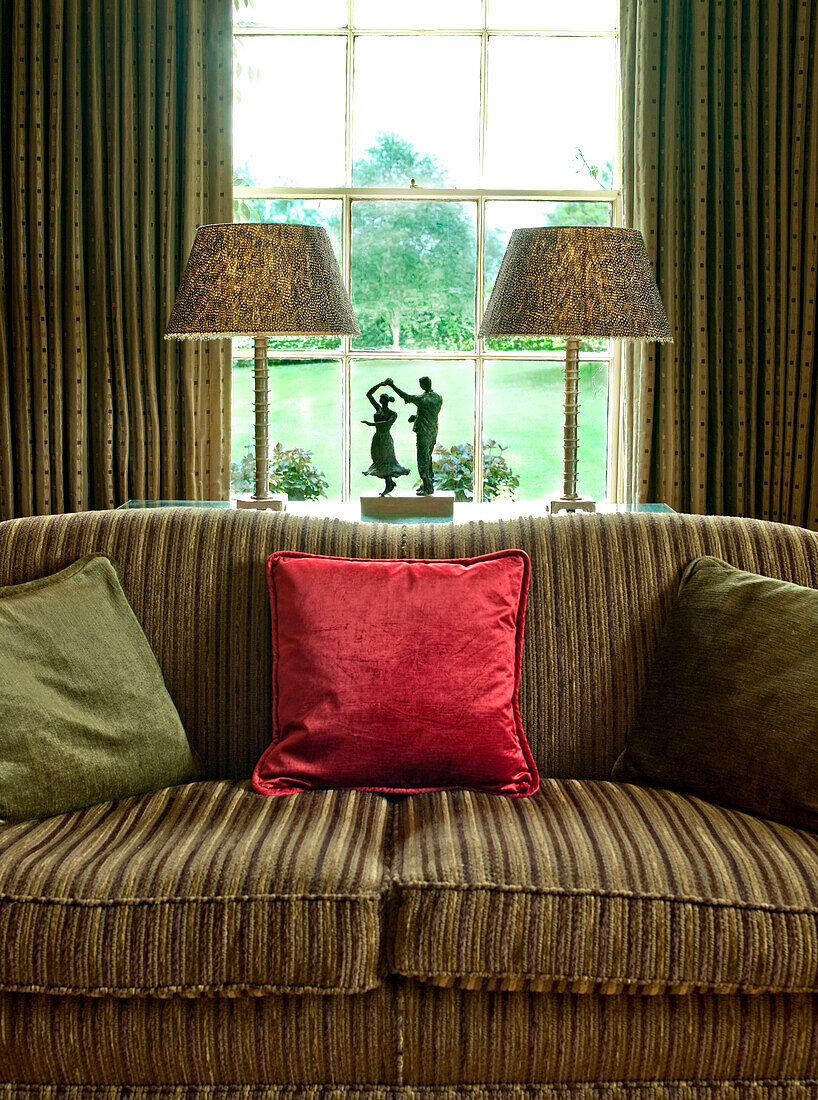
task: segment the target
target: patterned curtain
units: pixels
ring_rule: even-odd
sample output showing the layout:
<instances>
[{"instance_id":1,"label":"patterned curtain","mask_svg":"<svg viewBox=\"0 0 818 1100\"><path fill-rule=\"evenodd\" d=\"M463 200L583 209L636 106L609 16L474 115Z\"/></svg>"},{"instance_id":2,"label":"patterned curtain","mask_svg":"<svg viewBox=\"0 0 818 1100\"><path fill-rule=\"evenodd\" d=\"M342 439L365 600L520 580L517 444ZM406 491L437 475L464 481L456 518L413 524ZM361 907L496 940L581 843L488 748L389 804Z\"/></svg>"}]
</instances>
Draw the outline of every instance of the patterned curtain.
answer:
<instances>
[{"instance_id":1,"label":"patterned curtain","mask_svg":"<svg viewBox=\"0 0 818 1100\"><path fill-rule=\"evenodd\" d=\"M231 2L224 0L5 0L0 7L0 496L0 517L112 507L129 498L221 498L229 489L230 372L227 345L165 342L162 335L197 224L231 219Z\"/></svg>"},{"instance_id":2,"label":"patterned curtain","mask_svg":"<svg viewBox=\"0 0 818 1100\"><path fill-rule=\"evenodd\" d=\"M818 528L818 366L815 361L818 278L818 0L621 0L625 223L643 231L676 341L674 345L630 345L623 356L619 493L626 499L663 500L682 511L749 515Z\"/></svg>"}]
</instances>

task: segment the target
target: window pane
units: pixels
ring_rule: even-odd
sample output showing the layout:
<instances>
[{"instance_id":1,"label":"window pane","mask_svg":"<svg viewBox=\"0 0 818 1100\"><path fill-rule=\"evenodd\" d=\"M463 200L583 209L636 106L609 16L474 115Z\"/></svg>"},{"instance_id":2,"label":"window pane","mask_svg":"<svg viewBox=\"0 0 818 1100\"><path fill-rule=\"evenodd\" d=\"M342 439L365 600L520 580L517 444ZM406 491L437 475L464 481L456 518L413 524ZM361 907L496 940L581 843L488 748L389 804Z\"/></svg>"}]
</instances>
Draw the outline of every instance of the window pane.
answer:
<instances>
[{"instance_id":1,"label":"window pane","mask_svg":"<svg viewBox=\"0 0 818 1100\"><path fill-rule=\"evenodd\" d=\"M323 226L327 230L340 267L341 263L341 202L333 200L285 200L235 199L234 204L234 222L283 222ZM307 337L283 336L270 339L270 348L315 348L338 349L341 345L341 337L315 336ZM252 358L253 340L249 336L233 340L234 351L246 350Z\"/></svg>"},{"instance_id":2,"label":"window pane","mask_svg":"<svg viewBox=\"0 0 818 1100\"><path fill-rule=\"evenodd\" d=\"M486 157L486 176L491 187L588 189L601 185L612 187L616 142L616 94L615 44L613 38L529 37L491 36L489 44Z\"/></svg>"},{"instance_id":3,"label":"window pane","mask_svg":"<svg viewBox=\"0 0 818 1100\"><path fill-rule=\"evenodd\" d=\"M352 362L351 367L351 495L354 500L365 490L383 491L384 481L377 477L363 475L372 463L370 448L374 429L360 422L372 419L374 411L366 396L367 390L374 384L390 376L399 388L412 395L421 393L419 377L429 375L434 390L444 398L439 420L438 448L472 448L474 428L474 362L370 360ZM396 479L398 489L405 490L415 489L418 485L416 447L416 438L408 419L414 409L394 393L396 399L391 408L399 415L391 430L397 462L410 469L410 474ZM441 456L438 452L432 460L436 468L440 468ZM469 462L465 454L460 461L461 471ZM374 393L374 399L378 402L381 392L393 393L388 389Z\"/></svg>"},{"instance_id":4,"label":"window pane","mask_svg":"<svg viewBox=\"0 0 818 1100\"><path fill-rule=\"evenodd\" d=\"M580 200L567 202L527 201L491 201L486 203L486 232L484 290L484 303L488 303L500 265L513 230L517 228L574 225L611 225L612 209L610 202ZM522 337L518 338L490 338L485 340L486 350L556 350L564 348L564 340L556 337ZM583 351L606 351L608 347L607 339L589 338L579 342Z\"/></svg>"},{"instance_id":5,"label":"window pane","mask_svg":"<svg viewBox=\"0 0 818 1100\"><path fill-rule=\"evenodd\" d=\"M468 349L474 348L474 309L476 266L476 204L461 202L394 201L385 202L360 200L352 203L352 237L351 268L352 300L363 336L353 346L377 349L387 348Z\"/></svg>"},{"instance_id":6,"label":"window pane","mask_svg":"<svg viewBox=\"0 0 818 1100\"><path fill-rule=\"evenodd\" d=\"M462 187L476 184L478 175L480 42L478 38L373 36L356 39L354 108L353 181L356 186L409 186L412 177L420 187Z\"/></svg>"},{"instance_id":7,"label":"window pane","mask_svg":"<svg viewBox=\"0 0 818 1100\"><path fill-rule=\"evenodd\" d=\"M489 0L489 26L504 29L596 30L614 30L618 22L619 0L574 0L570 5L561 0Z\"/></svg>"},{"instance_id":8,"label":"window pane","mask_svg":"<svg viewBox=\"0 0 818 1100\"><path fill-rule=\"evenodd\" d=\"M480 0L414 0L410 3L397 3L393 0L354 0L353 25L364 28L442 29L467 28L482 28L482 12Z\"/></svg>"},{"instance_id":9,"label":"window pane","mask_svg":"<svg viewBox=\"0 0 818 1100\"><path fill-rule=\"evenodd\" d=\"M484 501L490 501L504 490L508 481L507 467L519 481L515 499L546 501L562 494L563 450L564 363L559 361L540 362L503 360L485 363L483 432L484 448ZM582 362L580 368L578 438L578 492L602 501L606 494L607 418L607 362ZM485 447L492 440L496 441L495 447Z\"/></svg>"},{"instance_id":10,"label":"window pane","mask_svg":"<svg viewBox=\"0 0 818 1100\"><path fill-rule=\"evenodd\" d=\"M239 36L234 39L234 175L239 183L263 186L339 186L344 184L345 66L346 42L345 36Z\"/></svg>"},{"instance_id":11,"label":"window pane","mask_svg":"<svg viewBox=\"0 0 818 1100\"><path fill-rule=\"evenodd\" d=\"M341 499L341 370L338 361L299 361L280 359L270 362L270 444L281 479L281 487L276 491L288 491L292 499ZM232 464L231 488L235 494L254 489L253 358L233 360L231 460ZM276 443L285 454L276 454Z\"/></svg>"},{"instance_id":12,"label":"window pane","mask_svg":"<svg viewBox=\"0 0 818 1100\"><path fill-rule=\"evenodd\" d=\"M347 23L347 0L309 0L309 3L294 3L290 0L238 0L238 8L234 7L233 23L237 26L265 26L281 28L297 27L302 29L345 27Z\"/></svg>"},{"instance_id":13,"label":"window pane","mask_svg":"<svg viewBox=\"0 0 818 1100\"><path fill-rule=\"evenodd\" d=\"M258 222L291 223L321 226L327 230L339 263L341 265L341 211L342 205L340 201L320 199L287 199L275 200L253 199L235 199L234 204L234 222Z\"/></svg>"}]
</instances>

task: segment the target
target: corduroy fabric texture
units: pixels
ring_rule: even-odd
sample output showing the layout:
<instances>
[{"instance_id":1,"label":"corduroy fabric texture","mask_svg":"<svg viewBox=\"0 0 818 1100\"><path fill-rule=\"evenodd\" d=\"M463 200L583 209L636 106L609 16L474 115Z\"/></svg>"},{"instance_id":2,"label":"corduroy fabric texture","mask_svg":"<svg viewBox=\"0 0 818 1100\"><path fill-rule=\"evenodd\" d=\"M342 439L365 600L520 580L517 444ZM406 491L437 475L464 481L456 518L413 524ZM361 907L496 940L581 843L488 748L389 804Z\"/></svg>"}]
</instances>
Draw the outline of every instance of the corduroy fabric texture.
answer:
<instances>
[{"instance_id":1,"label":"corduroy fabric texture","mask_svg":"<svg viewBox=\"0 0 818 1100\"><path fill-rule=\"evenodd\" d=\"M660 993L789 991L818 991L818 836L667 790L607 782L543 779L540 792L526 800L505 800L465 791L419 795L396 806L390 970L437 984L477 988Z\"/></svg>"},{"instance_id":2,"label":"corduroy fabric texture","mask_svg":"<svg viewBox=\"0 0 818 1100\"><path fill-rule=\"evenodd\" d=\"M157 1097L167 1100L189 1100L194 1097L204 1100L462 1100L565 1100L739 1100L814 1100L818 1090L818 1078L809 1080L736 1082L727 1080L689 1083L685 1081L640 1083L618 1082L587 1082L563 1085L559 1084L412 1086L278 1085L176 1086L110 1086L0 1085L0 1100L152 1100Z\"/></svg>"},{"instance_id":3,"label":"corduroy fabric texture","mask_svg":"<svg viewBox=\"0 0 818 1100\"><path fill-rule=\"evenodd\" d=\"M649 1082L659 1096L663 1087L674 1089L678 1100L702 1082L717 1082L722 1088L741 1081L811 1080L818 1064L818 998L811 996L735 996L703 995L647 997L549 993L497 993L442 989L409 981L398 989L404 1024L402 1079L415 1085L428 1086L465 1082L482 1083L524 1082L530 1087L578 1088L579 1093L637 1087L639 1082Z\"/></svg>"},{"instance_id":4,"label":"corduroy fabric texture","mask_svg":"<svg viewBox=\"0 0 818 1100\"><path fill-rule=\"evenodd\" d=\"M0 993L0 1076L0 1100L282 1099L543 1098L550 1100L816 1100L817 1000L808 994L608 996L450 989L388 978L373 992L331 996L117 998ZM270 737L270 630L264 564L275 548L365 557L467 557L508 546L525 548L533 562L519 703L542 774L603 779L621 749L644 688L646 669L686 562L710 553L743 568L818 587L818 537L800 530L734 519L616 515L409 528L182 509L47 517L0 524L0 584L46 575L91 551L109 553L123 569L125 590L157 655L172 696L211 776L247 775ZM297 981L318 967L338 991L384 973L385 937L399 936L404 896L385 903L387 881L405 877L414 838L404 832L396 855L398 804L375 795L317 792L250 806L247 788L210 782L1 831L3 882L97 901L139 886L184 890L192 916L179 904L177 920L154 920L150 932L168 937L162 947L115 907L82 905L85 942L72 938L64 916L44 917L44 906L1 899L0 960L15 976L37 974L44 952L53 975L78 975L99 993L115 964L118 984L146 959L184 976L180 962L206 941L208 955L195 963L227 993L251 992L243 972L237 985L224 968L252 958L238 948L265 939L263 965ZM507 866L518 880L510 894L534 898L519 885L547 883L545 855L557 851L576 884L627 876L636 884L667 881L673 896L648 901L651 924L627 926L635 942L683 944L696 919L686 894L716 892L729 873L720 861L742 857L731 877L742 904L698 908L736 910L730 941L716 939L722 926L703 916L697 948L716 970L766 929L777 982L797 978L815 958L813 901L797 902L815 880L815 837L668 792L654 792L653 809L629 845L617 818L608 824L597 796L614 784L546 784L582 793L567 846L559 829L537 840L544 858L528 856L526 834L493 835L490 818L458 849L471 865L458 871L466 881L495 880ZM337 905L304 901L318 891L342 892L361 919L341 924ZM557 937L583 951L585 926L564 924ZM692 879L696 842L716 848L700 861L708 879ZM271 1075L284 1069L286 1084L251 1084L255 1065ZM429 804L490 798L459 793L421 796ZM208 898L233 896L238 904L189 902L206 882ZM647 792L623 787L638 819ZM381 967L376 967L368 928L380 934ZM595 961L613 950L608 921ZM787 927L789 962L782 960L777 937ZM237 899L248 881L258 892L250 904ZM497 936L533 931L512 921ZM294 892L297 911L281 898L282 883ZM747 904L767 892L773 908ZM454 873L451 860L440 864L440 880ZM494 866L476 858L484 844ZM497 814L512 803L494 798Z\"/></svg>"},{"instance_id":5,"label":"corduroy fabric texture","mask_svg":"<svg viewBox=\"0 0 818 1100\"><path fill-rule=\"evenodd\" d=\"M2 1079L25 1083L125 1084L200 1085L251 1083L299 1086L317 1083L373 1084L398 1082L397 1036L400 1028L399 1003L390 982L370 992L340 996L316 994L285 994L255 997L92 998L0 993L0 1064L7 1070Z\"/></svg>"},{"instance_id":6,"label":"corduroy fabric texture","mask_svg":"<svg viewBox=\"0 0 818 1100\"><path fill-rule=\"evenodd\" d=\"M270 553L279 548L376 557L401 557L401 529L225 510L180 508L175 509L92 512L0 522L0 585L15 583L54 572L88 552L106 552L119 566L126 595L145 631L192 745L199 752L206 777L246 779L272 738L272 671L270 609L265 567Z\"/></svg>"},{"instance_id":7,"label":"corduroy fabric texture","mask_svg":"<svg viewBox=\"0 0 818 1100\"><path fill-rule=\"evenodd\" d=\"M540 773L552 777L607 778L624 744L644 692L648 666L686 563L707 553L747 570L818 588L818 534L787 526L729 517L657 516L633 514L526 518L492 523L392 526L249 512L183 508L38 517L0 523L0 584L16 583L57 571L88 552L104 552L120 564L125 592L143 626L189 738L210 778L246 778L272 738L272 677L270 612L265 570L267 558L276 548L342 556L384 558L468 557L516 546L530 554L531 572L519 701L524 728Z\"/></svg>"},{"instance_id":8,"label":"corduroy fabric texture","mask_svg":"<svg viewBox=\"0 0 818 1100\"><path fill-rule=\"evenodd\" d=\"M181 786L48 819L0 828L0 991L168 996L218 993L222 996L287 991L349 992L371 989L380 979L381 937L388 817L386 800L360 792L309 792L296 799L267 799L241 785L213 782Z\"/></svg>"},{"instance_id":9,"label":"corduroy fabric texture","mask_svg":"<svg viewBox=\"0 0 818 1100\"><path fill-rule=\"evenodd\" d=\"M231 1085L239 1097L240 1085L273 1086L300 1097L321 1082L344 1091L377 1086L464 1086L514 1089L546 1082L588 1090L609 1083L612 1089L674 1081L678 1098L702 1083L725 1083L809 1082L818 1058L818 998L807 995L616 997L547 993L492 993L444 989L396 979L369 993L338 997L315 995L164 1000L0 995L0 1058L7 1080L20 1084L154 1085L170 1092L183 1081L188 1088Z\"/></svg>"},{"instance_id":10,"label":"corduroy fabric texture","mask_svg":"<svg viewBox=\"0 0 818 1100\"><path fill-rule=\"evenodd\" d=\"M190 785L0 831L0 990L156 996L294 991L350 992L374 988L387 970L440 985L607 993L818 991L818 837L673 792L607 782L547 780L531 800L512 800L461 791L394 801L362 792L310 792L293 799L266 799L239 785L222 782Z\"/></svg>"}]
</instances>

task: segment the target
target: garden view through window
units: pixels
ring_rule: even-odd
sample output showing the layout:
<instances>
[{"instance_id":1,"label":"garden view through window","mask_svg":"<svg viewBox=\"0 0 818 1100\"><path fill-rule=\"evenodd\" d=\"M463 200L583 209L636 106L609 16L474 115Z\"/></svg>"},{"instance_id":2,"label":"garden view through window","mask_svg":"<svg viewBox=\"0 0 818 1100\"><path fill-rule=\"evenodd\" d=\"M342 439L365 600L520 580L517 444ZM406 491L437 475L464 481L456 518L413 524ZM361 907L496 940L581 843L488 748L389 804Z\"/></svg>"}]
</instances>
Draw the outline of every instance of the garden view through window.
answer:
<instances>
[{"instance_id":1,"label":"garden view through window","mask_svg":"<svg viewBox=\"0 0 818 1100\"><path fill-rule=\"evenodd\" d=\"M514 227L619 224L617 0L352 0L234 0L234 221L297 221L327 228L361 328L361 338L291 338L270 340L271 487L296 499L349 499L383 486L362 474L370 464L367 389L389 376L405 391L419 393L418 378L427 374L444 400L434 464L437 487L455 490L458 500L541 499L561 494L564 341L551 337L477 340L477 329ZM579 486L598 500L606 496L609 382L616 362L608 340L580 342ZM232 490L243 493L254 486L252 339L233 341ZM393 436L398 460L412 470L398 485L409 490L418 486L410 408L397 401Z\"/></svg>"}]
</instances>

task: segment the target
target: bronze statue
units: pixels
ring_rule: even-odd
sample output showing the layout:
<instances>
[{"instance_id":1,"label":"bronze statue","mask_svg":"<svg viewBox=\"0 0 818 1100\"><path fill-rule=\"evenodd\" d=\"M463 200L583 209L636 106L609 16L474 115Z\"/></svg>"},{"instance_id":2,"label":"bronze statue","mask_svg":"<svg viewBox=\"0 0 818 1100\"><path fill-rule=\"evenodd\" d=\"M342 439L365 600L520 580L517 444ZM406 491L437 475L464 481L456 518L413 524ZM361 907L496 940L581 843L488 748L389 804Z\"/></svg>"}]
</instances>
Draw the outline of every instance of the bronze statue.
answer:
<instances>
[{"instance_id":1,"label":"bronze statue","mask_svg":"<svg viewBox=\"0 0 818 1100\"><path fill-rule=\"evenodd\" d=\"M417 491L417 495L432 495L434 491L434 478L432 460L432 455L438 435L439 415L443 402L442 397L433 390L431 380L427 375L418 379L423 393L417 395L411 395L398 388L391 378L387 378L384 384L389 386L407 403L412 403L416 409L416 413L408 418L413 424L413 430L416 434L417 463L421 486Z\"/></svg>"},{"instance_id":2,"label":"bronze statue","mask_svg":"<svg viewBox=\"0 0 818 1100\"><path fill-rule=\"evenodd\" d=\"M372 465L363 474L385 479L385 487L380 496L387 496L396 488L395 478L409 474L410 470L397 462L391 428L397 418L397 413L389 408L389 404L394 402L394 398L385 393L380 396L380 405L374 400L373 393L387 383L379 382L372 386L366 394L375 411L372 421L361 420L362 423L375 428L370 450Z\"/></svg>"}]
</instances>

